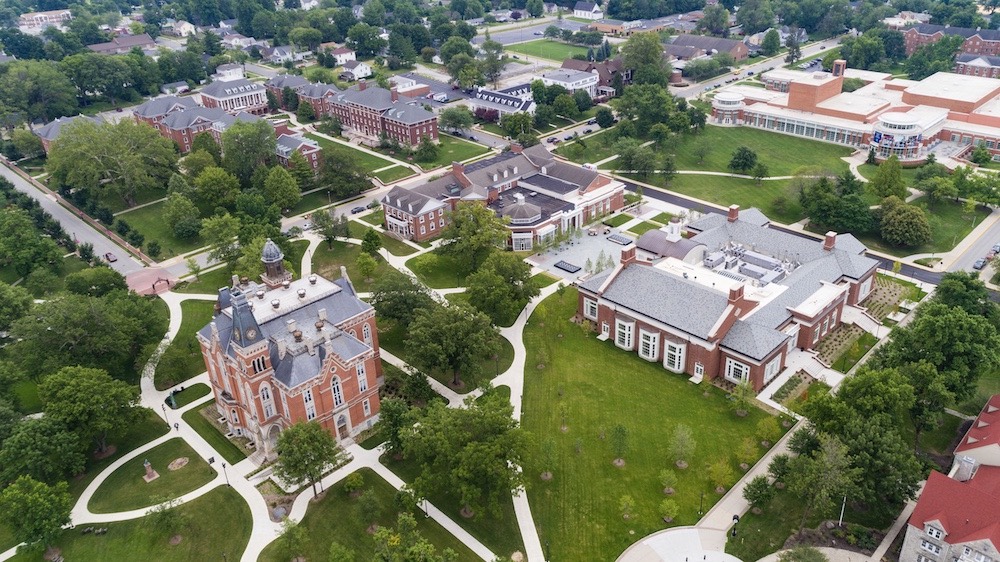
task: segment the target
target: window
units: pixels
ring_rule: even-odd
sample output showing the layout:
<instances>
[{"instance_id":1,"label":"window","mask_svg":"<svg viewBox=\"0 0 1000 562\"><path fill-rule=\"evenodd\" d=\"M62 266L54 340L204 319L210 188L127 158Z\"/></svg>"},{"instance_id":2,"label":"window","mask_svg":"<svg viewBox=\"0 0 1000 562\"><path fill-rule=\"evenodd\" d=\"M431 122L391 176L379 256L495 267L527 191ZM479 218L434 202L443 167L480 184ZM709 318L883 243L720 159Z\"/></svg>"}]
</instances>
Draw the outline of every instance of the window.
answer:
<instances>
[{"instance_id":1,"label":"window","mask_svg":"<svg viewBox=\"0 0 1000 562\"><path fill-rule=\"evenodd\" d=\"M922 555L918 555L917 558L917 562L936 562L932 559Z\"/></svg>"},{"instance_id":2,"label":"window","mask_svg":"<svg viewBox=\"0 0 1000 562\"><path fill-rule=\"evenodd\" d=\"M360 363L356 366L357 378L358 376L359 391L362 392L366 391L368 388L368 384L365 365L364 363Z\"/></svg>"},{"instance_id":3,"label":"window","mask_svg":"<svg viewBox=\"0 0 1000 562\"><path fill-rule=\"evenodd\" d=\"M305 404L306 410L306 414L307 420L313 420L316 416L316 412L311 389L307 389L304 394L303 400Z\"/></svg>"},{"instance_id":4,"label":"window","mask_svg":"<svg viewBox=\"0 0 1000 562\"><path fill-rule=\"evenodd\" d=\"M651 333L644 330L640 330L640 336L639 355L645 359L654 361L658 358L659 346L659 339L660 335L657 333Z\"/></svg>"},{"instance_id":5,"label":"window","mask_svg":"<svg viewBox=\"0 0 1000 562\"><path fill-rule=\"evenodd\" d=\"M429 222L429 227L431 231L435 231L436 229L436 225L433 221L433 220Z\"/></svg>"},{"instance_id":6,"label":"window","mask_svg":"<svg viewBox=\"0 0 1000 562\"><path fill-rule=\"evenodd\" d=\"M371 328L367 323L363 325L362 331L365 343L372 344L371 335Z\"/></svg>"},{"instance_id":7,"label":"window","mask_svg":"<svg viewBox=\"0 0 1000 562\"><path fill-rule=\"evenodd\" d=\"M748 379L750 372L750 368L749 366L731 358L726 358L725 378L730 381L737 383L742 383Z\"/></svg>"},{"instance_id":8,"label":"window","mask_svg":"<svg viewBox=\"0 0 1000 562\"><path fill-rule=\"evenodd\" d=\"M367 417L371 415L371 410L370 403L369 399L365 399L363 402L363 406L364 416Z\"/></svg>"},{"instance_id":9,"label":"window","mask_svg":"<svg viewBox=\"0 0 1000 562\"><path fill-rule=\"evenodd\" d=\"M928 536L935 539L939 539L939 540L943 538L943 534L942 530L932 526L927 526L925 531Z\"/></svg>"},{"instance_id":10,"label":"window","mask_svg":"<svg viewBox=\"0 0 1000 562\"><path fill-rule=\"evenodd\" d=\"M764 373L764 382L765 384L774 378L780 371L781 355L775 358L766 365Z\"/></svg>"},{"instance_id":11,"label":"window","mask_svg":"<svg viewBox=\"0 0 1000 562\"><path fill-rule=\"evenodd\" d=\"M694 374L697 376L703 376L704 374L704 366L701 362L696 362L694 366Z\"/></svg>"},{"instance_id":12,"label":"window","mask_svg":"<svg viewBox=\"0 0 1000 562\"><path fill-rule=\"evenodd\" d=\"M420 233L421 235L425 234L426 230L425 226L420 226Z\"/></svg>"},{"instance_id":13,"label":"window","mask_svg":"<svg viewBox=\"0 0 1000 562\"><path fill-rule=\"evenodd\" d=\"M679 373L683 372L685 365L685 357L686 345L666 342L664 352L664 367L674 372Z\"/></svg>"},{"instance_id":14,"label":"window","mask_svg":"<svg viewBox=\"0 0 1000 562\"><path fill-rule=\"evenodd\" d=\"M259 373L265 370L266 366L265 363L265 359L263 355L254 359L252 363L253 367L253 370L255 374Z\"/></svg>"},{"instance_id":15,"label":"window","mask_svg":"<svg viewBox=\"0 0 1000 562\"><path fill-rule=\"evenodd\" d=\"M419 221L422 225L425 221L425 216L423 215L422 214L419 218Z\"/></svg>"},{"instance_id":16,"label":"window","mask_svg":"<svg viewBox=\"0 0 1000 562\"><path fill-rule=\"evenodd\" d=\"M941 550L940 546L934 543L921 539L921 548L936 555L940 554Z\"/></svg>"},{"instance_id":17,"label":"window","mask_svg":"<svg viewBox=\"0 0 1000 562\"><path fill-rule=\"evenodd\" d=\"M616 345L622 348L631 350L633 347L633 331L634 323L630 322L624 322L620 320L616 320Z\"/></svg>"},{"instance_id":18,"label":"window","mask_svg":"<svg viewBox=\"0 0 1000 562\"><path fill-rule=\"evenodd\" d=\"M343 404L343 393L340 380L338 377L334 377L332 384L331 382L332 395L333 393L334 406L339 406Z\"/></svg>"},{"instance_id":19,"label":"window","mask_svg":"<svg viewBox=\"0 0 1000 562\"><path fill-rule=\"evenodd\" d=\"M598 317L598 304L596 300L585 298L584 301L584 316L595 321Z\"/></svg>"}]
</instances>

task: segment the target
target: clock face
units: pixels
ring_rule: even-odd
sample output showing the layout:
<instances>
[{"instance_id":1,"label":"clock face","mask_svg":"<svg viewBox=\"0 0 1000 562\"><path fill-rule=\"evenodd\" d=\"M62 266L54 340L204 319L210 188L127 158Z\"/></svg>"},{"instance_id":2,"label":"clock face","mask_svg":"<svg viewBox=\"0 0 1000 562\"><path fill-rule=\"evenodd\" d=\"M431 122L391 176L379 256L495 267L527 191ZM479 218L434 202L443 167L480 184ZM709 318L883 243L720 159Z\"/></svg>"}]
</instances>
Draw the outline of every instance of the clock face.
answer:
<instances>
[{"instance_id":1,"label":"clock face","mask_svg":"<svg viewBox=\"0 0 1000 562\"><path fill-rule=\"evenodd\" d=\"M255 330L251 328L247 330L246 335L248 339L253 339L257 336L256 330Z\"/></svg>"}]
</instances>

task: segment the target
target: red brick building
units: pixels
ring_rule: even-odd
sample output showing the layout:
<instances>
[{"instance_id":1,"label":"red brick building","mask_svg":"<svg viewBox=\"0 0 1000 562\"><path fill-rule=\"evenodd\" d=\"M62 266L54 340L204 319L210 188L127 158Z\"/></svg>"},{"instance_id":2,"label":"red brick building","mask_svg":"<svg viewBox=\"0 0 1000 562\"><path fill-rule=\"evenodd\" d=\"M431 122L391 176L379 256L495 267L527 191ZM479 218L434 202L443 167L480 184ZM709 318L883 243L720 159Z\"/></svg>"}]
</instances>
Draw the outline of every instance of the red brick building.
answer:
<instances>
[{"instance_id":1,"label":"red brick building","mask_svg":"<svg viewBox=\"0 0 1000 562\"><path fill-rule=\"evenodd\" d=\"M1000 78L1000 57L987 55L978 55L966 53L960 53L957 57L953 69L953 73L975 76L980 76L992 78Z\"/></svg>"},{"instance_id":2,"label":"red brick building","mask_svg":"<svg viewBox=\"0 0 1000 562\"><path fill-rule=\"evenodd\" d=\"M65 126L79 119L88 119L99 125L104 122L98 117L94 117L81 115L70 117L60 117L45 125L36 129L33 131L39 138L46 154L48 154L52 144L58 137Z\"/></svg>"},{"instance_id":3,"label":"red brick building","mask_svg":"<svg viewBox=\"0 0 1000 562\"><path fill-rule=\"evenodd\" d=\"M600 339L610 339L621 349L637 352L642 359L660 363L669 371L693 375L695 381L721 379L734 383L748 381L757 392L784 370L786 354L797 348L811 349L842 322L846 308L852 314L865 314L857 305L870 295L878 262L864 255L866 248L852 236L828 233L825 241L821 243L769 228L769 220L754 208L741 213L734 205L727 216L712 214L689 224L690 238L656 232L664 238L659 262L643 260L632 243L624 248L620 264L579 283L578 317L590 322Z\"/></svg>"},{"instance_id":4,"label":"red brick building","mask_svg":"<svg viewBox=\"0 0 1000 562\"><path fill-rule=\"evenodd\" d=\"M963 28L924 23L910 27L903 32L906 52L908 56L921 46L937 42L946 35L961 36L964 40L959 52L981 55L1000 55L1000 30Z\"/></svg>"},{"instance_id":5,"label":"red brick building","mask_svg":"<svg viewBox=\"0 0 1000 562\"><path fill-rule=\"evenodd\" d=\"M148 124L161 131L161 122L168 115L177 111L182 111L199 107L193 97L180 97L172 95L168 95L152 99L138 106L133 109L133 116L136 121Z\"/></svg>"},{"instance_id":6,"label":"red brick building","mask_svg":"<svg viewBox=\"0 0 1000 562\"><path fill-rule=\"evenodd\" d=\"M299 152L310 165L314 173L318 173L319 169L322 164L322 151L320 147L316 142L299 135L286 134L282 134L277 137L276 144L276 155L279 163L288 168L291 164L290 160L294 152Z\"/></svg>"},{"instance_id":7,"label":"red brick building","mask_svg":"<svg viewBox=\"0 0 1000 562\"><path fill-rule=\"evenodd\" d=\"M190 151L195 136L206 132L210 133L215 122L227 115L224 110L217 108L196 107L169 113L160 120L157 128L162 135L174 141L180 148L181 152L186 153Z\"/></svg>"},{"instance_id":8,"label":"red brick building","mask_svg":"<svg viewBox=\"0 0 1000 562\"><path fill-rule=\"evenodd\" d=\"M233 286L220 289L214 320L197 333L220 417L232 434L249 439L267 458L274 458L277 434L296 423L316 420L342 443L370 427L378 420L380 407L378 390L382 383L378 339L373 308L359 299L343 268L341 279L332 282L316 275L293 281L282 265L283 252L269 239L261 256L266 268L260 283L235 279Z\"/></svg>"},{"instance_id":9,"label":"red brick building","mask_svg":"<svg viewBox=\"0 0 1000 562\"><path fill-rule=\"evenodd\" d=\"M218 108L230 113L246 112L258 115L266 113L268 109L265 86L243 79L226 81L216 81L202 88L200 92L202 105L207 108Z\"/></svg>"},{"instance_id":10,"label":"red brick building","mask_svg":"<svg viewBox=\"0 0 1000 562\"><path fill-rule=\"evenodd\" d=\"M265 89L273 95L281 108L287 108L285 100L283 98L283 92L286 87L296 91L302 88L310 85L310 82L302 76L284 73L274 76L265 83Z\"/></svg>"}]
</instances>

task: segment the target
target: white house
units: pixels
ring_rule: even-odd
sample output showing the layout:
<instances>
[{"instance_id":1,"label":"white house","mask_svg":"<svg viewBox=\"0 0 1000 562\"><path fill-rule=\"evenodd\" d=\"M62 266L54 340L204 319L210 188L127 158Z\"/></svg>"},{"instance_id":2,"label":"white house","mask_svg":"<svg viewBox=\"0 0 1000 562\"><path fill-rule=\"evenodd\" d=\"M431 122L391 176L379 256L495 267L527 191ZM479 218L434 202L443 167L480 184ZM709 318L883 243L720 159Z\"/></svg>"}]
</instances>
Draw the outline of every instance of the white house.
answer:
<instances>
[{"instance_id":1,"label":"white house","mask_svg":"<svg viewBox=\"0 0 1000 562\"><path fill-rule=\"evenodd\" d=\"M586 91L591 98L597 96L597 89L600 79L597 71L587 72L568 69L559 69L543 73L539 77L546 86L557 85L561 86L572 94L579 90Z\"/></svg>"},{"instance_id":2,"label":"white house","mask_svg":"<svg viewBox=\"0 0 1000 562\"><path fill-rule=\"evenodd\" d=\"M347 47L342 46L337 48L330 52L330 53L335 59L337 66L344 66L347 62L356 60L356 55L355 51Z\"/></svg>"},{"instance_id":3,"label":"white house","mask_svg":"<svg viewBox=\"0 0 1000 562\"><path fill-rule=\"evenodd\" d=\"M195 35L197 32L197 28L190 22L183 20L177 20L173 26L173 34L180 37L186 37Z\"/></svg>"},{"instance_id":4,"label":"white house","mask_svg":"<svg viewBox=\"0 0 1000 562\"><path fill-rule=\"evenodd\" d=\"M576 17L592 20L604 19L604 12L598 4L581 0L581 1L576 2L573 12L573 16Z\"/></svg>"},{"instance_id":5,"label":"white house","mask_svg":"<svg viewBox=\"0 0 1000 562\"><path fill-rule=\"evenodd\" d=\"M256 43L255 38L244 36L238 33L233 33L224 36L220 41L222 45L228 49L232 49L236 50L250 47Z\"/></svg>"},{"instance_id":6,"label":"white house","mask_svg":"<svg viewBox=\"0 0 1000 562\"><path fill-rule=\"evenodd\" d=\"M348 80L357 80L369 77L373 74L372 68L366 63L362 61L351 60L346 62L343 66L345 70L342 76L345 75Z\"/></svg>"}]
</instances>

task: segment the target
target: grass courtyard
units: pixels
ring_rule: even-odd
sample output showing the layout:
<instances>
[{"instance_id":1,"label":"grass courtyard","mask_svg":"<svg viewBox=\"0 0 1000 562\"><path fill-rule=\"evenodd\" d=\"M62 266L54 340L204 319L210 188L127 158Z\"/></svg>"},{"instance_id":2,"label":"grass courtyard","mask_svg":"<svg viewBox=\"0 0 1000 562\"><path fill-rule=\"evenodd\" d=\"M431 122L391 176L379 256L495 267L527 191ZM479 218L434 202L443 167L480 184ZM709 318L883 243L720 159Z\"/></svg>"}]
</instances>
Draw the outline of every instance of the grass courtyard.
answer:
<instances>
[{"instance_id":1,"label":"grass courtyard","mask_svg":"<svg viewBox=\"0 0 1000 562\"><path fill-rule=\"evenodd\" d=\"M181 542L174 546L168 542L172 534L167 530L153 527L144 519L94 525L109 528L106 535L81 534L80 528L65 530L56 542L66 560L155 560L159 562L182 562L211 559L239 560L248 543L252 527L252 517L249 507L236 491L222 486L193 501L176 508L187 518L187 524L180 530ZM18 562L43 561L42 553L18 555L11 559Z\"/></svg>"},{"instance_id":2,"label":"grass courtyard","mask_svg":"<svg viewBox=\"0 0 1000 562\"><path fill-rule=\"evenodd\" d=\"M194 293L211 294L217 294L219 288L230 286L232 282L230 274L227 267L223 266L208 272L201 273L197 279L192 278L190 281L179 283L173 290L174 292L196 294Z\"/></svg>"},{"instance_id":3,"label":"grass courtyard","mask_svg":"<svg viewBox=\"0 0 1000 562\"><path fill-rule=\"evenodd\" d=\"M392 237L383 232L378 232L383 246L389 253L398 256L405 256L415 253L417 249L403 241ZM383 222L373 223L374 218L366 217L368 225L358 221L350 221L348 225L350 237L362 240L369 227L368 224L377 225L382 225ZM379 211L380 216L383 211Z\"/></svg>"},{"instance_id":4,"label":"grass courtyard","mask_svg":"<svg viewBox=\"0 0 1000 562\"><path fill-rule=\"evenodd\" d=\"M396 162L345 145L325 138L312 133L306 133L306 137L317 142L323 151L323 155L324 159L332 157L339 160L350 160L355 162L360 165L363 169L370 173L375 170L396 164Z\"/></svg>"},{"instance_id":5,"label":"grass courtyard","mask_svg":"<svg viewBox=\"0 0 1000 562\"><path fill-rule=\"evenodd\" d=\"M370 292L372 283L379 278L390 272L392 268L385 261L381 256L375 256L377 266L370 281L363 276L356 265L357 258L362 252L360 246L340 241L334 241L331 248L324 241L317 246L312 258L312 266L314 272L330 280L340 279L341 275L340 266L346 266L350 280L358 292Z\"/></svg>"},{"instance_id":6,"label":"grass courtyard","mask_svg":"<svg viewBox=\"0 0 1000 562\"><path fill-rule=\"evenodd\" d=\"M757 153L759 161L766 165L771 176L793 175L801 168L817 168L838 173L848 170L848 165L840 158L852 154L852 149L838 145L747 127L723 127L708 125L703 132L696 135L684 135L675 152L675 163L678 170L707 170L729 172L728 164L736 147L746 146ZM693 148L701 143L708 145L710 149L700 164Z\"/></svg>"},{"instance_id":7,"label":"grass courtyard","mask_svg":"<svg viewBox=\"0 0 1000 562\"><path fill-rule=\"evenodd\" d=\"M162 250L160 256L156 259L163 260L191 251L204 246L204 242L199 235L189 239L183 240L175 236L171 227L163 218L165 202L159 202L148 206L131 210L117 216L131 225L131 227L144 235L147 244L154 240L160 243Z\"/></svg>"},{"instance_id":8,"label":"grass courtyard","mask_svg":"<svg viewBox=\"0 0 1000 562\"><path fill-rule=\"evenodd\" d=\"M656 510L664 497L658 476L661 469L674 468L679 480L673 498L681 509L673 525L689 525L696 522L702 493L706 512L720 497L706 475L708 464L722 460L732 468L732 484L741 474L733 452L745 438L754 437L757 423L767 415L756 408L745 418L736 417L722 391L707 385L692 385L685 376L667 372L659 364L643 361L635 354L619 350L610 342L598 342L595 334L585 335L580 327L567 321L576 311L577 291L570 287L562 298L552 295L535 310L524 332L527 351L523 425L535 438L535 451L524 471L531 481L529 498L541 540L550 542L552 560L613 560L633 541L665 526ZM668 453L672 432L679 423L691 428L697 445L686 470L676 469ZM600 437L620 423L628 430L628 449L624 468L614 467L611 441ZM624 521L619 506L621 496L631 495L636 505L632 518ZM548 449L553 452L553 479L546 483L539 478ZM565 411L566 432L561 431L561 411ZM765 451L757 446L758 458Z\"/></svg>"},{"instance_id":9,"label":"grass courtyard","mask_svg":"<svg viewBox=\"0 0 1000 562\"><path fill-rule=\"evenodd\" d=\"M218 452L222 455L223 459L230 464L235 464L245 459L247 455L214 426L203 413L204 412L214 418L218 416L214 398L211 398L200 405L189 410L182 415L182 419L186 422Z\"/></svg>"},{"instance_id":10,"label":"grass courtyard","mask_svg":"<svg viewBox=\"0 0 1000 562\"><path fill-rule=\"evenodd\" d=\"M90 510L96 513L108 513L138 509L154 505L161 499L178 497L194 490L209 482L215 477L216 472L185 442L178 437L167 441L125 463L105 479L93 496L88 506ZM153 468L160 477L146 484L143 478L145 472L144 463L147 459ZM189 460L186 465L176 470L171 470L167 467L173 460L185 457Z\"/></svg>"},{"instance_id":11,"label":"grass courtyard","mask_svg":"<svg viewBox=\"0 0 1000 562\"><path fill-rule=\"evenodd\" d=\"M460 273L459 261L456 257L442 254L438 251L431 251L407 260L406 265L417 277L423 284L436 289L463 287L466 277Z\"/></svg>"},{"instance_id":12,"label":"grass courtyard","mask_svg":"<svg viewBox=\"0 0 1000 562\"><path fill-rule=\"evenodd\" d=\"M182 322L179 331L161 357L154 376L155 385L158 390L164 390L197 375L205 370L205 365L200 346L195 336L197 332L212 320L214 309L214 302L205 300L189 300L181 303L182 313Z\"/></svg>"},{"instance_id":13,"label":"grass courtyard","mask_svg":"<svg viewBox=\"0 0 1000 562\"><path fill-rule=\"evenodd\" d=\"M566 59L572 58L575 55L587 55L588 48L584 46L574 45L553 40L547 39L538 39L531 41L508 45L505 50L512 53L516 53L561 62Z\"/></svg>"},{"instance_id":14,"label":"grass courtyard","mask_svg":"<svg viewBox=\"0 0 1000 562\"><path fill-rule=\"evenodd\" d=\"M913 248L901 248L889 245L876 235L870 234L856 235L870 249L901 257L921 253L935 253L949 251L961 242L991 211L979 205L972 214L965 212L963 203L950 200L932 202L926 197L920 197L911 203L923 207L931 228L932 238L930 243Z\"/></svg>"},{"instance_id":15,"label":"grass courtyard","mask_svg":"<svg viewBox=\"0 0 1000 562\"><path fill-rule=\"evenodd\" d=\"M439 153L437 158L430 162L417 163L424 170L429 170L449 165L453 162L460 162L474 158L486 154L491 150L488 147L470 142L447 134L439 134Z\"/></svg>"},{"instance_id":16,"label":"grass courtyard","mask_svg":"<svg viewBox=\"0 0 1000 562\"><path fill-rule=\"evenodd\" d=\"M357 498L352 498L344 489L344 480L328 488L322 499L310 505L301 523L308 531L309 540L302 554L306 560L327 560L331 542L336 542L352 550L359 561L376 548L373 536L366 532L369 523L362 520ZM370 489L374 491L381 507L377 520L378 526L395 527L398 512L393 503L396 490L371 469L363 468L357 472L364 478L364 490ZM425 518L421 512L415 515L418 531L440 551L448 547L458 553L458 560L476 560L475 554L432 519ZM280 539L264 549L259 558L261 562L284 562L290 558Z\"/></svg>"}]
</instances>

